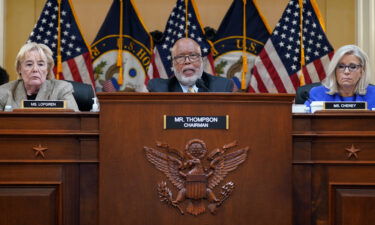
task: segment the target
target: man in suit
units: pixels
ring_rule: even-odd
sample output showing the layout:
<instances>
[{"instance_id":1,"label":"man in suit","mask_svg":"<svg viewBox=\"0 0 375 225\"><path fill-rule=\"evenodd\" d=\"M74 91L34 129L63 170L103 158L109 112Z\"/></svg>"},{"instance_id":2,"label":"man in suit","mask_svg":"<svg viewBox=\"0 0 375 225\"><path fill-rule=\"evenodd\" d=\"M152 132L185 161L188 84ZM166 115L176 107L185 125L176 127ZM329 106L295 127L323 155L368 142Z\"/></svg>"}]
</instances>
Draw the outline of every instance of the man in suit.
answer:
<instances>
[{"instance_id":1,"label":"man in suit","mask_svg":"<svg viewBox=\"0 0 375 225\"><path fill-rule=\"evenodd\" d=\"M231 80L221 77L211 75L203 71L203 62L201 54L201 49L198 43L189 38L183 38L176 41L171 51L173 62L173 66L174 76L168 79L155 78L150 80L147 87L150 92L222 92L232 92L233 88L233 84Z\"/></svg>"}]
</instances>

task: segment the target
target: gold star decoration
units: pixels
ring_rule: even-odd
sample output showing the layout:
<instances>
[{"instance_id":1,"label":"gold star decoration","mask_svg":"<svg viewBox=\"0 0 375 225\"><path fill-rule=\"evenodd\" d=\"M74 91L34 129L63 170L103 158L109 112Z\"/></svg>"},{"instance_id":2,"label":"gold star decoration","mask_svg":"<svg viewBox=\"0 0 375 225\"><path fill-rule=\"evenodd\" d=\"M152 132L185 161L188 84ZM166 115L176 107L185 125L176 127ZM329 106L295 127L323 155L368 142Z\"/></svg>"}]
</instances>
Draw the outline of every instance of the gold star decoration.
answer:
<instances>
[{"instance_id":1,"label":"gold star decoration","mask_svg":"<svg viewBox=\"0 0 375 225\"><path fill-rule=\"evenodd\" d=\"M46 147L42 147L40 143L38 146L34 146L33 149L35 152L35 157L38 157L39 155L43 158L45 158L45 156L44 152L48 150L48 148Z\"/></svg>"},{"instance_id":2,"label":"gold star decoration","mask_svg":"<svg viewBox=\"0 0 375 225\"><path fill-rule=\"evenodd\" d=\"M352 145L350 148L346 148L347 153L348 151L348 157L346 158L350 159L351 157L355 157L353 158L358 159L358 155L356 154L361 150L356 148L355 148L353 144Z\"/></svg>"}]
</instances>

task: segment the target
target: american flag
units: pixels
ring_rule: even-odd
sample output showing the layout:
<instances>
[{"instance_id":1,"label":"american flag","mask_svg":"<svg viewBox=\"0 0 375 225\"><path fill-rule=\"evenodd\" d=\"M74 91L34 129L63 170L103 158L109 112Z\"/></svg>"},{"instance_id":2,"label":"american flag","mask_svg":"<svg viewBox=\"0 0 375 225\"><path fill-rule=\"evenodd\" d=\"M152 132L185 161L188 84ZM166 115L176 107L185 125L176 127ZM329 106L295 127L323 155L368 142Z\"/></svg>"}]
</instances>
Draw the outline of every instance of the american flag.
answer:
<instances>
[{"instance_id":1,"label":"american flag","mask_svg":"<svg viewBox=\"0 0 375 225\"><path fill-rule=\"evenodd\" d=\"M54 71L56 72L58 49L58 42L62 43L60 48L62 59L62 74L60 74L59 79L72 80L89 84L94 86L94 78L91 57L88 46L83 38L75 18L72 6L69 0L61 0L60 10L57 0L48 0L45 5L43 10L33 30L30 35L28 42L35 42L44 44L51 48L54 55L55 65ZM59 11L60 11L60 24L61 36L59 40L58 34Z\"/></svg>"},{"instance_id":2,"label":"american flag","mask_svg":"<svg viewBox=\"0 0 375 225\"><path fill-rule=\"evenodd\" d=\"M155 45L154 52L148 74L150 78L160 77L163 78L167 78L173 75L172 68L172 59L170 50L176 41L181 38L188 37L195 40L201 47L203 58L204 56L205 71L212 74L214 70L214 64L210 45L204 36L204 32L201 25L198 12L194 0L177 0L176 4L171 13L166 26L161 43Z\"/></svg>"},{"instance_id":3,"label":"american flag","mask_svg":"<svg viewBox=\"0 0 375 225\"><path fill-rule=\"evenodd\" d=\"M300 6L298 0L290 0L282 16L268 41L256 60L252 75L249 92L274 93L295 93L296 89L302 84L304 79L306 84L320 81L326 77L327 68L334 51L325 34L321 23L322 19L319 12L315 0L303 0L302 15L302 21L300 17ZM301 54L301 32L303 43L303 54ZM305 66L302 65L304 59ZM303 78L299 77L302 73Z\"/></svg>"},{"instance_id":4,"label":"american flag","mask_svg":"<svg viewBox=\"0 0 375 225\"><path fill-rule=\"evenodd\" d=\"M116 79L112 77L112 78L108 80L103 83L102 91L107 92L114 92L119 91L119 85Z\"/></svg>"}]
</instances>

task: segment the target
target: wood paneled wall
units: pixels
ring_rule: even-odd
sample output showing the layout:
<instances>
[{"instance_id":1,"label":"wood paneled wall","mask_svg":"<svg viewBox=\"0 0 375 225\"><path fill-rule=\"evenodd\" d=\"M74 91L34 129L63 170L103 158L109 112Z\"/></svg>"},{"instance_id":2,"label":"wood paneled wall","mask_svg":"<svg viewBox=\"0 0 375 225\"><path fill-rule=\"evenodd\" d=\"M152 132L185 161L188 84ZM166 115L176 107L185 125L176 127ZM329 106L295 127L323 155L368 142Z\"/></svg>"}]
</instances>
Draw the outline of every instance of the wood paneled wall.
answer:
<instances>
[{"instance_id":1,"label":"wood paneled wall","mask_svg":"<svg viewBox=\"0 0 375 225\"><path fill-rule=\"evenodd\" d=\"M45 3L45 0L5 0L5 7L6 11L5 20L5 61L4 65L13 80L17 78L14 67L14 59L19 49L26 41ZM326 31L329 39L335 48L339 47L344 44L355 43L355 0L317 0L322 15L326 23ZM73 4L82 30L88 43L92 43L103 21L113 0L71 0ZM149 31L152 31L157 29L163 31L170 12L175 4L176 0L133 0L137 7L141 16ZM197 5L203 25L217 28L222 20L232 1L230 0L196 0ZM259 6L271 29L272 30L279 19L289 0L257 0Z\"/></svg>"}]
</instances>

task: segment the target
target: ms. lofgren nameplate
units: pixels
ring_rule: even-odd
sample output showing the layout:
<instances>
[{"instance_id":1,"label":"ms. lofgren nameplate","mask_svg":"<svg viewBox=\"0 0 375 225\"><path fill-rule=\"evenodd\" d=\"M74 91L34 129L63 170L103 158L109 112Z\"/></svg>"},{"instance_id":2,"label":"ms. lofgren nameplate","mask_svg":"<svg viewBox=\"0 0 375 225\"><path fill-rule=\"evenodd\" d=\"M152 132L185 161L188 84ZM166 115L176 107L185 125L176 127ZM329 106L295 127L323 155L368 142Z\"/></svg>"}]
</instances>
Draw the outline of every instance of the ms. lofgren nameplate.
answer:
<instances>
[{"instance_id":1,"label":"ms. lofgren nameplate","mask_svg":"<svg viewBox=\"0 0 375 225\"><path fill-rule=\"evenodd\" d=\"M229 117L228 115L224 116L168 116L164 115L164 129L229 129Z\"/></svg>"},{"instance_id":2,"label":"ms. lofgren nameplate","mask_svg":"<svg viewBox=\"0 0 375 225\"><path fill-rule=\"evenodd\" d=\"M26 100L22 101L22 108L29 109L65 109L66 107L66 101L62 100Z\"/></svg>"}]
</instances>

